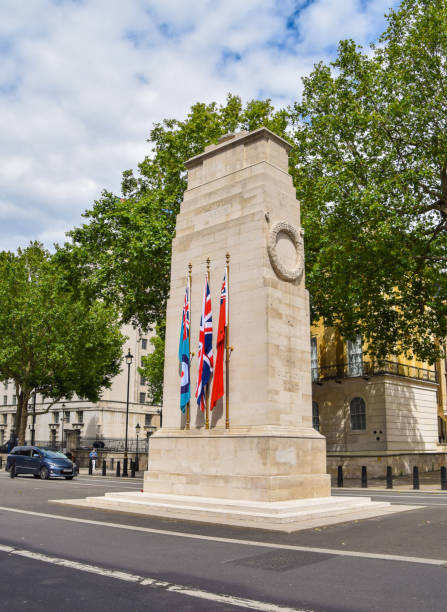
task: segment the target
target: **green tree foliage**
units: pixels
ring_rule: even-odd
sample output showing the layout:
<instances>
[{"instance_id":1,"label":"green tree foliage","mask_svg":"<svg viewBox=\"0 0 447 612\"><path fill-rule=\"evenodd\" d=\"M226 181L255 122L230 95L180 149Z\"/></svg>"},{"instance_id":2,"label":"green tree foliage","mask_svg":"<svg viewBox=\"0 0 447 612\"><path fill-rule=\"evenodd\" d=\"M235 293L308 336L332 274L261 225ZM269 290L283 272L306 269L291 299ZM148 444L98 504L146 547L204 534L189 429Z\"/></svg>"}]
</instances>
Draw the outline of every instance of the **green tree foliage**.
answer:
<instances>
[{"instance_id":1,"label":"green tree foliage","mask_svg":"<svg viewBox=\"0 0 447 612\"><path fill-rule=\"evenodd\" d=\"M275 111L270 101L252 101L243 106L240 97L229 95L225 105L196 103L185 120L167 119L155 125L150 134L149 141L152 145L152 153L141 162L137 178L131 170L123 172L122 199L106 191L84 215L86 223L70 232L71 242L58 252L62 260L71 261L73 280L107 301L115 303L122 312L122 320L146 330L164 319L170 278L171 243L175 230L175 222L187 183L187 176L184 161L203 151L206 145L217 142L221 136L236 129L252 130L265 125L283 137L287 126L287 112Z\"/></svg>"},{"instance_id":2,"label":"green tree foliage","mask_svg":"<svg viewBox=\"0 0 447 612\"><path fill-rule=\"evenodd\" d=\"M153 127L148 141L152 146L152 153L140 163L138 177L130 170L123 172L122 198L107 192L85 213L86 223L68 233L71 241L58 251L57 256L70 271L70 282L83 287L86 294L102 298L108 303L114 303L120 310L123 321L146 330L160 324L159 330L163 329L170 278L171 244L174 236L176 219L187 183L187 176L184 161L203 151L208 144L216 143L222 135L239 130L252 130L264 126L284 137L288 120L287 111L275 111L269 100L253 100L243 106L240 97L229 95L224 105L198 103L193 106L185 120L167 119ZM153 403L160 403L163 381L164 337L162 331L160 336L151 340L155 350L153 356L148 356L144 374L148 381L149 395Z\"/></svg>"},{"instance_id":3,"label":"green tree foliage","mask_svg":"<svg viewBox=\"0 0 447 612\"><path fill-rule=\"evenodd\" d=\"M351 41L340 42L337 60L329 66L320 63L304 81L303 99L294 106L292 114L294 137L294 178L306 233L307 283L311 293L314 318L323 317L326 323L335 325L348 339L360 332L370 343L371 352L381 356L403 352L433 361L438 353L432 338L445 340L447 332L447 222L447 5L444 0L403 0L398 10L388 13L388 26L377 46L366 54Z\"/></svg>"},{"instance_id":4,"label":"green tree foliage","mask_svg":"<svg viewBox=\"0 0 447 612\"><path fill-rule=\"evenodd\" d=\"M165 345L165 320L155 326L155 330L156 334L149 340L153 347L152 352L142 358L142 367L139 368L139 373L147 380L148 402L153 405L161 406L163 402L164 359Z\"/></svg>"},{"instance_id":5,"label":"green tree foliage","mask_svg":"<svg viewBox=\"0 0 447 612\"><path fill-rule=\"evenodd\" d=\"M39 243L31 243L29 247L14 254L10 252L0 252L0 381L13 380L16 389L17 405L15 430L18 435L19 443L24 443L28 414L28 403L33 392L37 392L56 401L62 398L70 399L75 394L81 398L97 401L103 388L109 387L114 376L119 373L124 339L120 332L118 320L114 309L100 301L87 301L65 281L65 272Z\"/></svg>"}]
</instances>

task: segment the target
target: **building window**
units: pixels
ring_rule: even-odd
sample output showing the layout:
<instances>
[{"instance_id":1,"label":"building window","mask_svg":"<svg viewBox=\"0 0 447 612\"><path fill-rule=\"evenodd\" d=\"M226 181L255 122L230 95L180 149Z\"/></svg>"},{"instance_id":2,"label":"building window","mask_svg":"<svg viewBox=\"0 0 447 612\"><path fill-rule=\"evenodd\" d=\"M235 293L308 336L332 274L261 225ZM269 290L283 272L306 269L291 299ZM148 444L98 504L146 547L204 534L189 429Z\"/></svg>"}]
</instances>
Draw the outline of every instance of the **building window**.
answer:
<instances>
[{"instance_id":1,"label":"building window","mask_svg":"<svg viewBox=\"0 0 447 612\"><path fill-rule=\"evenodd\" d=\"M8 416L7 413L4 413L2 416L3 424L6 425L7 425Z\"/></svg>"},{"instance_id":2,"label":"building window","mask_svg":"<svg viewBox=\"0 0 447 612\"><path fill-rule=\"evenodd\" d=\"M146 338L143 338L142 341L142 350L147 350L147 344L148 342Z\"/></svg>"},{"instance_id":3,"label":"building window","mask_svg":"<svg viewBox=\"0 0 447 612\"><path fill-rule=\"evenodd\" d=\"M8 388L8 381L5 381L4 384L4 389L7 390Z\"/></svg>"},{"instance_id":4,"label":"building window","mask_svg":"<svg viewBox=\"0 0 447 612\"><path fill-rule=\"evenodd\" d=\"M56 444L56 432L55 430L51 430L50 433L50 446L54 447ZM56 414L55 412L54 414Z\"/></svg>"},{"instance_id":5,"label":"building window","mask_svg":"<svg viewBox=\"0 0 447 612\"><path fill-rule=\"evenodd\" d=\"M312 425L315 430L320 431L319 412L319 407L317 402L316 401L312 401Z\"/></svg>"},{"instance_id":6,"label":"building window","mask_svg":"<svg viewBox=\"0 0 447 612\"><path fill-rule=\"evenodd\" d=\"M350 414L351 430L356 431L366 430L366 407L363 398L359 397L356 397L351 400L350 405Z\"/></svg>"},{"instance_id":7,"label":"building window","mask_svg":"<svg viewBox=\"0 0 447 612\"><path fill-rule=\"evenodd\" d=\"M3 398L3 405L7 405L7 395L4 395Z\"/></svg>"},{"instance_id":8,"label":"building window","mask_svg":"<svg viewBox=\"0 0 447 612\"><path fill-rule=\"evenodd\" d=\"M146 393L144 392L140 392L139 397L139 402L141 403L145 403L146 397Z\"/></svg>"},{"instance_id":9,"label":"building window","mask_svg":"<svg viewBox=\"0 0 447 612\"><path fill-rule=\"evenodd\" d=\"M141 386L145 386L146 384L146 378L144 376L140 376L140 384Z\"/></svg>"},{"instance_id":10,"label":"building window","mask_svg":"<svg viewBox=\"0 0 447 612\"><path fill-rule=\"evenodd\" d=\"M56 410L53 414L53 422L56 424L60 423L59 422L59 412L57 411Z\"/></svg>"},{"instance_id":11,"label":"building window","mask_svg":"<svg viewBox=\"0 0 447 612\"><path fill-rule=\"evenodd\" d=\"M70 423L70 413L71 415L70 411L64 411L64 419L65 423Z\"/></svg>"},{"instance_id":12,"label":"building window","mask_svg":"<svg viewBox=\"0 0 447 612\"><path fill-rule=\"evenodd\" d=\"M152 425L152 415L150 414L145 414L145 426L149 427L150 426Z\"/></svg>"},{"instance_id":13,"label":"building window","mask_svg":"<svg viewBox=\"0 0 447 612\"><path fill-rule=\"evenodd\" d=\"M16 405L16 395L13 395L12 398L12 405Z\"/></svg>"},{"instance_id":14,"label":"building window","mask_svg":"<svg viewBox=\"0 0 447 612\"><path fill-rule=\"evenodd\" d=\"M311 337L311 368L312 382L313 382L319 379L318 363L317 342L317 337Z\"/></svg>"},{"instance_id":15,"label":"building window","mask_svg":"<svg viewBox=\"0 0 447 612\"><path fill-rule=\"evenodd\" d=\"M78 411L77 414L77 422L80 424L84 423L83 422L83 411Z\"/></svg>"},{"instance_id":16,"label":"building window","mask_svg":"<svg viewBox=\"0 0 447 612\"><path fill-rule=\"evenodd\" d=\"M362 343L362 339L360 335L359 335L352 341L347 341L348 370L348 376L354 377L363 375L363 364Z\"/></svg>"}]
</instances>

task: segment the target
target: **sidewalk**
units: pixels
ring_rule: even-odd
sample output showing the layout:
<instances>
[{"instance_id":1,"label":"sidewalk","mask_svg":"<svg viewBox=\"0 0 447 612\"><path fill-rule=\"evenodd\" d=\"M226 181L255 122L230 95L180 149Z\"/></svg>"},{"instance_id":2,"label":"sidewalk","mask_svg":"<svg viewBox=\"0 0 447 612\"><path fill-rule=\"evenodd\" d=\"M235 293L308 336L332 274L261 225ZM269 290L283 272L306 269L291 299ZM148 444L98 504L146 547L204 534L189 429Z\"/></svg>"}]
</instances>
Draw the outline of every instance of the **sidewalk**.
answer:
<instances>
[{"instance_id":1,"label":"sidewalk","mask_svg":"<svg viewBox=\"0 0 447 612\"><path fill-rule=\"evenodd\" d=\"M447 494L447 491L441 491L441 484L440 471L419 473L420 491L435 493L442 493ZM410 491L414 491L413 486L413 475L407 475L405 476L393 476L393 486L392 490L400 492ZM387 491L391 490L386 488L386 478L368 478L368 485L367 489L372 490ZM344 478L344 484L343 489L361 489L361 478L353 479ZM332 477L331 482L332 488L337 489L337 478Z\"/></svg>"},{"instance_id":2,"label":"sidewalk","mask_svg":"<svg viewBox=\"0 0 447 612\"><path fill-rule=\"evenodd\" d=\"M102 476L102 469L96 469L90 477L99 477L104 478L117 479L116 475L116 471L108 469L106 476ZM88 476L89 472L88 468L79 468L79 475L84 476ZM144 478L144 471L140 470L136 474L135 478ZM128 471L129 475L127 478L132 480L130 468ZM121 472L121 478L123 478Z\"/></svg>"}]
</instances>

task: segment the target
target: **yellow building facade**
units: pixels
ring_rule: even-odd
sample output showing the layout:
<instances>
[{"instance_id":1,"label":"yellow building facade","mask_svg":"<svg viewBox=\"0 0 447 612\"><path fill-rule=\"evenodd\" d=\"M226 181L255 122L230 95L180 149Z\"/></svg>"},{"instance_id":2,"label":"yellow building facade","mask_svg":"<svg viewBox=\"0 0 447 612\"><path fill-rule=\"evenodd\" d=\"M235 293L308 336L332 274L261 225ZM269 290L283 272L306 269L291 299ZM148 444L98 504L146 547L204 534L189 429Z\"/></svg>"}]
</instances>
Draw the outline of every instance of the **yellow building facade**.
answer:
<instances>
[{"instance_id":1,"label":"yellow building facade","mask_svg":"<svg viewBox=\"0 0 447 612\"><path fill-rule=\"evenodd\" d=\"M401 357L375 361L367 355L366 347L359 336L353 341L346 341L331 328L317 325L311 328L311 340L313 415L314 426L327 438L328 472L335 474L339 465L343 465L346 476L358 477L362 466L366 465L371 476L384 476L387 465L391 465L395 474L409 474L415 464L424 471L438 468L446 463L446 364L443 359L434 366Z\"/></svg>"}]
</instances>

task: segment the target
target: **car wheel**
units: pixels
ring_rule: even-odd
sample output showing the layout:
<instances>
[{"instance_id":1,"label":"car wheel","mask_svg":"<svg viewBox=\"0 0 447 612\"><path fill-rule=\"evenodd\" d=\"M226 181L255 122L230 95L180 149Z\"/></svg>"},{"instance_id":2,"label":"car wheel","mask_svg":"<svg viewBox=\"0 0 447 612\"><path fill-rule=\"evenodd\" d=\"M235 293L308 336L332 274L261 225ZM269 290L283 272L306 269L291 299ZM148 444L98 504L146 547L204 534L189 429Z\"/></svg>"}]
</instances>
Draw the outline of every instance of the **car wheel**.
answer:
<instances>
[{"instance_id":1,"label":"car wheel","mask_svg":"<svg viewBox=\"0 0 447 612\"><path fill-rule=\"evenodd\" d=\"M73 478L73 476L66 476L65 479L68 480L72 480Z\"/></svg>"},{"instance_id":2,"label":"car wheel","mask_svg":"<svg viewBox=\"0 0 447 612\"><path fill-rule=\"evenodd\" d=\"M9 469L9 472L10 478L15 478L16 476L15 465L11 465Z\"/></svg>"},{"instance_id":3,"label":"car wheel","mask_svg":"<svg viewBox=\"0 0 447 612\"><path fill-rule=\"evenodd\" d=\"M45 480L49 478L49 471L47 467L43 466L42 466L40 470L40 479Z\"/></svg>"}]
</instances>

